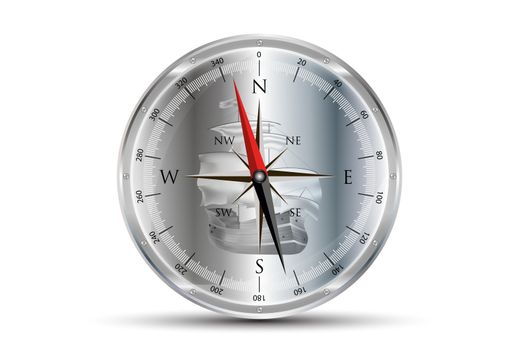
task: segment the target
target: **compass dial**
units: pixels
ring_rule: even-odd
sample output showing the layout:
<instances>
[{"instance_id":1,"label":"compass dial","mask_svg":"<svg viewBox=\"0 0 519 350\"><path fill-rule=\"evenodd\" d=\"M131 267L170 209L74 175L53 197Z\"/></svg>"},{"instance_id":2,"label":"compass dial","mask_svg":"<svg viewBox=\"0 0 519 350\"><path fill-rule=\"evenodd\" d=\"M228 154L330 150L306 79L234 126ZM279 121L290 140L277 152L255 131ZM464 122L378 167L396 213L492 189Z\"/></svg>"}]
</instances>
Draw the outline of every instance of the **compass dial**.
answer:
<instances>
[{"instance_id":1,"label":"compass dial","mask_svg":"<svg viewBox=\"0 0 519 350\"><path fill-rule=\"evenodd\" d=\"M157 78L138 103L124 136L118 169L119 189L123 212L132 236L146 260L165 282L185 297L203 306L238 317L259 318L280 317L315 306L337 295L355 281L374 259L386 240L395 217L399 199L400 167L396 139L383 107L370 88L349 66L328 52L302 41L270 36L241 36L210 43L182 57Z\"/></svg>"}]
</instances>

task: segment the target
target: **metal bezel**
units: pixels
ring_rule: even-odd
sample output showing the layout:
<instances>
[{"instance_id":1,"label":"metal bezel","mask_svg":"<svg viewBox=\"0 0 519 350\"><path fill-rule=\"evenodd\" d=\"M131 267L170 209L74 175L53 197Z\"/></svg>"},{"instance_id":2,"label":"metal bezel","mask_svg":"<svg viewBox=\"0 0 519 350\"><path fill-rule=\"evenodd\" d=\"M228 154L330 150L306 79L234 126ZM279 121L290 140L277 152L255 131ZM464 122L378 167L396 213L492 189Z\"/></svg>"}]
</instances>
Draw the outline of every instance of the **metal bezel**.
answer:
<instances>
[{"instance_id":1,"label":"metal bezel","mask_svg":"<svg viewBox=\"0 0 519 350\"><path fill-rule=\"evenodd\" d=\"M120 150L117 174L118 188L121 208L129 233L142 256L163 281L180 294L193 302L206 308L236 317L259 319L285 317L317 306L335 297L355 282L368 268L375 259L384 245L396 218L401 190L401 168L400 155L396 138L390 121L382 104L368 84L351 67L334 55L323 49L312 44L296 39L273 35L242 35L222 39L206 44L188 53L173 63L159 75L142 96L134 110L131 118L126 127ZM197 62L203 62L221 52L238 48L261 46L297 51L306 56L319 60L338 76L354 84L361 97L376 111L373 115L379 125L386 148L390 175L386 206L378 230L373 236L378 241L376 245L370 245L351 267L351 273L342 273L327 285L323 287L322 293L315 293L284 304L277 310L273 310L277 305L265 307L259 312L257 305L246 305L225 301L199 293L192 294L193 286L180 276L174 275L166 276L160 263L155 263L161 259L153 259L154 251L141 243L146 234L141 231L132 204L132 198L127 198L129 181L126 177L129 172L132 146L136 139L136 130L133 126L140 123L145 116L141 111L143 103L165 77L178 77L196 66ZM195 62L190 60L196 58Z\"/></svg>"}]
</instances>

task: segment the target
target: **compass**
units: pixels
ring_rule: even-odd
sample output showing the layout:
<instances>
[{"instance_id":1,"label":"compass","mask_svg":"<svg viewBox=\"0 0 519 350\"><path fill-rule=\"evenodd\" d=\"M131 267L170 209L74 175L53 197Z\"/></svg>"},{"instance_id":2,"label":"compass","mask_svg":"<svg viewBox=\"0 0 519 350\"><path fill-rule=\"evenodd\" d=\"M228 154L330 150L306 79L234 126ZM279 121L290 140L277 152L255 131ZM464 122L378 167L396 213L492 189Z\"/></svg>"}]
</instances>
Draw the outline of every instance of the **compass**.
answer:
<instances>
[{"instance_id":1,"label":"compass","mask_svg":"<svg viewBox=\"0 0 519 350\"><path fill-rule=\"evenodd\" d=\"M212 42L189 53L168 67L151 85L137 104L123 138L118 169L119 192L123 214L132 238L148 264L169 286L188 299L209 309L244 318L270 318L286 316L314 307L340 294L368 268L386 241L396 215L399 199L401 174L398 148L394 132L383 106L365 81L345 63L329 52L303 41L275 36L245 35Z\"/></svg>"}]
</instances>

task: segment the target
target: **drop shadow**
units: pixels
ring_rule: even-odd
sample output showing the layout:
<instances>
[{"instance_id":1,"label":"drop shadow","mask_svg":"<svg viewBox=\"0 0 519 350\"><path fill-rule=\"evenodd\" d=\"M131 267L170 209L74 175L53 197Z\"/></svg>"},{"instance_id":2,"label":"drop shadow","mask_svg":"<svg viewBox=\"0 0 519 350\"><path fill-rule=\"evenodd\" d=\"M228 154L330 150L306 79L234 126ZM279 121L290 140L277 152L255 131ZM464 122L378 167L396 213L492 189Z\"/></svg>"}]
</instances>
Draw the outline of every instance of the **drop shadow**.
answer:
<instances>
[{"instance_id":1,"label":"drop shadow","mask_svg":"<svg viewBox=\"0 0 519 350\"><path fill-rule=\"evenodd\" d=\"M262 328L283 329L287 330L292 328L300 330L306 327L314 329L321 328L348 327L346 328L381 327L415 324L420 321L410 317L399 315L367 314L336 313L306 312L306 313L289 317L265 320L253 320L229 317L216 314L180 313L144 314L136 315L122 315L103 319L98 321L115 326L132 327L154 327L173 328L177 329L182 328L195 328L199 327L204 328L211 327L211 329L228 328L230 327L242 329L257 329L260 324Z\"/></svg>"}]
</instances>

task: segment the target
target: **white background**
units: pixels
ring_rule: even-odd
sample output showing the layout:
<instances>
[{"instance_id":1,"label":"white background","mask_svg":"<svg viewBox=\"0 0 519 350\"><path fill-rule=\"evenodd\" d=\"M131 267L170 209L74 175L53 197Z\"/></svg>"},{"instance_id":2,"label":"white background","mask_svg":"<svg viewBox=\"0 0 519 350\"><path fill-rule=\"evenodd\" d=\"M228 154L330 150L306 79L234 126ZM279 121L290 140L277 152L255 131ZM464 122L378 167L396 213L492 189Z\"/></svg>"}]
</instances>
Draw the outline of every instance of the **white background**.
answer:
<instances>
[{"instance_id":1,"label":"white background","mask_svg":"<svg viewBox=\"0 0 519 350\"><path fill-rule=\"evenodd\" d=\"M517 349L518 306L518 172L519 18L514 2L396 1L212 1L204 4L200 1L95 2L13 1L0 4L0 180L1 229L0 348L7 349L178 348L182 345L193 349L289 347L294 348L386 348L393 349L484 348ZM226 318L194 305L171 290L152 272L133 246L120 213L116 183L116 165L120 141L132 109L150 82L175 59L206 42L232 35L257 32L293 36L324 47L345 60L369 82L386 106L399 139L403 166L403 190L399 214L390 239L372 268L351 288L327 304L299 316L268 322L255 322Z\"/></svg>"}]
</instances>

